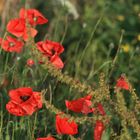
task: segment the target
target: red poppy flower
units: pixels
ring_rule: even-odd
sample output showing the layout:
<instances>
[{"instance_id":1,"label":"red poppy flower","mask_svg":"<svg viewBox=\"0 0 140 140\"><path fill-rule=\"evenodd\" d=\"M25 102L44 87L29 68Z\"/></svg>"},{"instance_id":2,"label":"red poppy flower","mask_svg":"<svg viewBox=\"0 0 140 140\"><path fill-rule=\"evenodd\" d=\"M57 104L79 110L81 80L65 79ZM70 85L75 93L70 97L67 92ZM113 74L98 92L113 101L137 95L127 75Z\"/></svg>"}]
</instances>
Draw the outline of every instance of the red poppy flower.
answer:
<instances>
[{"instance_id":1,"label":"red poppy flower","mask_svg":"<svg viewBox=\"0 0 140 140\"><path fill-rule=\"evenodd\" d=\"M46 41L43 42L43 41L38 42L37 45L38 50L44 54L45 55L49 57L50 57L56 54L56 55L60 55L64 50L64 48L60 43L51 41L50 40L46 40Z\"/></svg>"},{"instance_id":2,"label":"red poppy flower","mask_svg":"<svg viewBox=\"0 0 140 140\"><path fill-rule=\"evenodd\" d=\"M37 43L37 48L42 54L50 59L50 63L51 61L53 65L58 68L63 68L64 66L63 62L62 61L59 56L64 50L63 46L56 42L51 41L49 40L44 41L46 42L41 41Z\"/></svg>"},{"instance_id":3,"label":"red poppy flower","mask_svg":"<svg viewBox=\"0 0 140 140\"><path fill-rule=\"evenodd\" d=\"M94 140L101 140L102 134L105 128L103 122L99 120L97 120L95 125L94 132Z\"/></svg>"},{"instance_id":4,"label":"red poppy flower","mask_svg":"<svg viewBox=\"0 0 140 140\"><path fill-rule=\"evenodd\" d=\"M60 69L64 67L64 64L61 59L58 55L53 55L50 60L50 61L55 67L60 68Z\"/></svg>"},{"instance_id":5,"label":"red poppy flower","mask_svg":"<svg viewBox=\"0 0 140 140\"><path fill-rule=\"evenodd\" d=\"M57 140L51 136L49 136L45 138L38 138L35 140Z\"/></svg>"},{"instance_id":6,"label":"red poppy flower","mask_svg":"<svg viewBox=\"0 0 140 140\"><path fill-rule=\"evenodd\" d=\"M65 102L66 106L68 109L78 113L82 113L81 112L85 114L91 113L95 111L95 109L93 108L91 108L92 102L90 101L92 97L90 96L85 96L87 97L80 98L76 100L71 101L67 101L67 99Z\"/></svg>"},{"instance_id":7,"label":"red poppy flower","mask_svg":"<svg viewBox=\"0 0 140 140\"><path fill-rule=\"evenodd\" d=\"M106 115L105 111L101 103L98 103L97 108L97 109L101 115L104 115L102 116Z\"/></svg>"},{"instance_id":8,"label":"red poppy flower","mask_svg":"<svg viewBox=\"0 0 140 140\"><path fill-rule=\"evenodd\" d=\"M32 59L28 59L27 61L27 65L31 67L32 66L34 65L34 61Z\"/></svg>"},{"instance_id":9,"label":"red poppy flower","mask_svg":"<svg viewBox=\"0 0 140 140\"><path fill-rule=\"evenodd\" d=\"M23 37L24 41L28 41L30 38L34 38L37 34L37 30L33 28L26 28L25 33L24 31Z\"/></svg>"},{"instance_id":10,"label":"red poppy flower","mask_svg":"<svg viewBox=\"0 0 140 140\"><path fill-rule=\"evenodd\" d=\"M26 10L27 9L22 8L19 13L20 18L22 18L26 19L27 17L27 19L32 26L34 26L38 24L44 24L48 22L48 18L47 20L38 10L34 9L30 9Z\"/></svg>"},{"instance_id":11,"label":"red poppy flower","mask_svg":"<svg viewBox=\"0 0 140 140\"><path fill-rule=\"evenodd\" d=\"M56 115L56 129L58 134L64 134L73 135L78 133L78 128L77 124L73 121L71 121L67 118L63 118L59 115Z\"/></svg>"},{"instance_id":12,"label":"red poppy flower","mask_svg":"<svg viewBox=\"0 0 140 140\"><path fill-rule=\"evenodd\" d=\"M125 76L121 76L117 81L116 87L119 88L127 90L129 90L129 85L126 81L124 77Z\"/></svg>"},{"instance_id":13,"label":"red poppy flower","mask_svg":"<svg viewBox=\"0 0 140 140\"><path fill-rule=\"evenodd\" d=\"M7 39L2 41L1 44L1 46L5 51L10 52L15 52L20 53L24 44L24 43L20 41L15 38L10 37L12 36L7 36Z\"/></svg>"},{"instance_id":14,"label":"red poppy flower","mask_svg":"<svg viewBox=\"0 0 140 140\"><path fill-rule=\"evenodd\" d=\"M11 90L10 89L9 95L11 100L6 104L6 109L12 114L17 116L21 116L32 115L37 109L42 108L42 103L41 99L40 92L33 92L31 88L26 87L22 87L17 89Z\"/></svg>"},{"instance_id":15,"label":"red poppy flower","mask_svg":"<svg viewBox=\"0 0 140 140\"><path fill-rule=\"evenodd\" d=\"M26 41L31 37L35 37L36 33L37 35L37 30L36 30L33 28L27 28L26 25L25 19L17 18L15 19L13 19L8 22L7 27L7 31L16 36L17 37L21 37Z\"/></svg>"}]
</instances>

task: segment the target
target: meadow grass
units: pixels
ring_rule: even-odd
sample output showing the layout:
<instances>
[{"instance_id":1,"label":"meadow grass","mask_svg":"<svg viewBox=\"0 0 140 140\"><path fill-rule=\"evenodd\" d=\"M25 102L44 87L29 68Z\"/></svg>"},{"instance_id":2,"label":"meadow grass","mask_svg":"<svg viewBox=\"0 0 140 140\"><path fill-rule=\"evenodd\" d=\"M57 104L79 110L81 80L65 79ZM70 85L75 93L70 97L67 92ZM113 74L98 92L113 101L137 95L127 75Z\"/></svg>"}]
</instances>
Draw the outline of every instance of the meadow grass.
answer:
<instances>
[{"instance_id":1,"label":"meadow grass","mask_svg":"<svg viewBox=\"0 0 140 140\"><path fill-rule=\"evenodd\" d=\"M140 116L139 112L140 108L139 103L139 78L140 80L139 74L140 70L139 66L140 58L139 40L137 38L140 29L138 28L139 22L138 14L140 7L137 0L134 4L131 0L127 4L123 1L119 0L118 2L109 0L107 4L104 0L96 1L96 4L91 1L76 1L79 6L70 1L79 11L80 18L75 20L69 11L67 5L62 5L53 1L46 2L39 0L35 2L31 0L27 2L23 0L19 2L20 6L15 9L15 14L23 6L40 9L50 21L48 24L37 28L40 32L34 41L44 40L47 38L56 41L61 42L65 48L65 50L62 56L66 67L61 71L54 69L50 63L46 59L47 65L40 66L37 62L42 56L30 51L31 49L36 47L31 43L27 43L22 53L20 54L6 52L0 48L0 129L0 140L34 140L38 137L45 137L50 134L59 140L73 140L77 139L86 140L92 140L95 120L100 119L105 121L109 119L110 123L106 123L106 128L101 140L139 140L140 138L139 132L140 128ZM42 109L36 112L31 116L19 117L10 115L5 108L5 106L9 99L8 94L8 90L24 86L29 86L38 91L42 91L43 95L44 104ZM90 114L86 116L69 111L65 105L65 100L72 100L86 95L91 92L93 96L92 103L101 102L104 106L108 117L103 117L100 115L94 115ZM62 110L66 115L70 116L79 123L79 132L76 136L58 135L55 128L55 115ZM130 94L128 91L114 92L114 88L117 80L122 73L125 73L128 81L135 87L136 91L131 87ZM35 60L35 65L29 68L26 64L26 60L31 57ZM127 43L129 44L127 51L122 46ZM4 31L2 35L5 39L7 32ZM7 14L6 21L13 17L11 17ZM12 4L9 10L13 11ZM84 2L84 6L80 3ZM46 11L46 5L48 9Z\"/></svg>"}]
</instances>

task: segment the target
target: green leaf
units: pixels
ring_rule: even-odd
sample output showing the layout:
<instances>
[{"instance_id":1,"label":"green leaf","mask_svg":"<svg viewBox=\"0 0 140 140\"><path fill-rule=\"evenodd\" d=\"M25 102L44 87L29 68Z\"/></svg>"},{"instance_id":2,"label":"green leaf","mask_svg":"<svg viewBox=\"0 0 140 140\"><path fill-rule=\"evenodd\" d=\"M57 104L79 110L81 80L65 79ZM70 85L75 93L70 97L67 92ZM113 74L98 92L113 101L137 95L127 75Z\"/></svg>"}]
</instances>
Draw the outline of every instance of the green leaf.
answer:
<instances>
[{"instance_id":1,"label":"green leaf","mask_svg":"<svg viewBox=\"0 0 140 140\"><path fill-rule=\"evenodd\" d=\"M110 134L111 130L109 126L104 132L102 136L102 140L110 140Z\"/></svg>"}]
</instances>

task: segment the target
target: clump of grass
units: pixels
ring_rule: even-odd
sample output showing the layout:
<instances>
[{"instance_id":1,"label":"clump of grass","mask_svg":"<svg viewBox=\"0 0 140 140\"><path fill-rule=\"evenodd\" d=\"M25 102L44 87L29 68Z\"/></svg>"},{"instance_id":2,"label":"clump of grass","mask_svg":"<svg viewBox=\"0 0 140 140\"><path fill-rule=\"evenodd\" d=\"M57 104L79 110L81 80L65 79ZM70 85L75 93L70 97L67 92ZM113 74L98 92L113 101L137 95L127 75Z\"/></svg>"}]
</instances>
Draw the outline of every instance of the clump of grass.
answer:
<instances>
[{"instance_id":1,"label":"clump of grass","mask_svg":"<svg viewBox=\"0 0 140 140\"><path fill-rule=\"evenodd\" d=\"M134 89L126 77L125 76L125 80L129 83L129 91L119 90L115 90L118 92L114 92L113 88L115 84L114 75L117 70L117 66L121 57L123 58L122 50L121 46L126 33L123 32L119 40L120 40L116 51L114 56L113 62L110 58L111 53L115 50L112 47L107 54L107 59L105 63L104 57L99 60L98 65L102 62L103 63L95 72L93 66L97 64L94 62L91 70L87 68L84 64L86 58L93 58L90 52L94 52L94 58L96 58L95 54L99 51L97 47L102 40L104 44L104 39L99 38L92 42L93 36L97 37L100 32L97 28L102 22L105 22L104 17L100 16L102 17L97 20L95 27L86 44L84 50L79 50L79 54L75 53L74 58L75 64L73 60L69 60L76 66L74 69L74 75L73 73L73 69L67 69L67 66L64 70L60 70L54 67L51 63L47 58L43 58L42 54L37 50L35 42L33 38L25 44L26 48L21 55L6 53L2 50L0 52L0 56L2 59L0 71L1 83L0 88L1 92L0 93L1 97L0 99L1 103L0 110L0 139L12 140L25 139L33 140L38 137L45 136L51 133L55 137L58 139L69 139L73 140L78 139L92 139L93 135L93 129L91 133L90 127L94 129L95 122L99 120L103 122L105 126L104 135L103 133L102 139L120 139L124 140L139 139L140 137L140 126L139 122L140 114L139 115L140 107L140 103L139 98L136 93ZM30 86L35 89L39 89L42 93L42 98L44 105L43 109L28 117L15 117L8 114L5 110L5 105L7 102L7 93L9 89L16 88L20 86ZM74 99L78 97L82 97L86 95L92 95L92 107L97 107L98 103L102 103L106 113L105 117L98 113L86 115L78 114L73 113L67 110L63 103L65 99L70 98ZM75 136L68 136L58 135L56 132L54 124L55 124L55 115L61 112L65 112L62 117L66 117L70 118L79 124L79 129L83 134L80 133ZM34 59L35 63L34 67L28 67L26 64L26 60L30 57ZM68 29L68 24L65 28L65 32L63 35L61 40L65 42L65 38L67 38L67 31ZM67 52L69 51L69 58L71 58L71 52L73 55L73 50L68 49ZM37 63L40 59L41 57L43 65L40 65ZM55 38L60 38L56 36L56 31L60 29L56 27L55 34ZM130 54L131 58L130 63L133 59L134 54ZM84 18L88 18L91 16L90 13ZM127 104L128 100L127 98L130 98L131 102ZM102 6L103 2L100 2L99 7ZM94 87L91 83L95 80ZM81 44L80 40L77 44L80 46ZM87 62L91 65L91 59ZM8 35L6 31L4 38ZM100 57L105 56L104 52ZM58 21L56 26L60 26ZM91 50L94 45L95 50ZM88 9L87 6L91 7L87 4L86 10ZM122 95L126 93L126 97ZM85 130L84 126L88 126ZM100 74L101 70L104 72ZM70 65L68 62L66 64ZM85 77L88 75L87 79ZM106 48L104 51L106 52ZM127 96L129 93L129 97ZM61 102L62 104L58 103Z\"/></svg>"}]
</instances>

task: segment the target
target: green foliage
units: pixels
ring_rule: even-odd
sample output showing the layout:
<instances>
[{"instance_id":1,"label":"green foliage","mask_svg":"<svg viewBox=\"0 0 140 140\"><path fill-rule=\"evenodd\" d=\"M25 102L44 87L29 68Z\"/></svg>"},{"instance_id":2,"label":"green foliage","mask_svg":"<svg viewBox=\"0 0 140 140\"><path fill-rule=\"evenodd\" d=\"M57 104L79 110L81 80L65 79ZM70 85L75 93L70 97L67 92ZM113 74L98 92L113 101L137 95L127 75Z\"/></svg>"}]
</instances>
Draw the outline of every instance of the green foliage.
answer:
<instances>
[{"instance_id":1,"label":"green foliage","mask_svg":"<svg viewBox=\"0 0 140 140\"><path fill-rule=\"evenodd\" d=\"M115 96L115 93L111 90L113 89L117 78L123 73L124 73L135 88L137 92L138 97L140 97L140 89L139 85L140 79L139 72L140 74L140 26L140 9L139 0L110 0L106 1L102 0L87 0L89 1L81 0L68 0L77 12L79 17L75 19L75 14L70 12L70 9L67 4L63 4L58 0L46 0L48 1L40 0L30 0L30 7L35 8L42 12L49 20L49 24L36 28L40 31L35 39L36 41L43 40L47 38L56 41L61 42L65 48L65 52L62 56L65 64L65 66L62 72L71 76L85 84L90 85L94 89L98 89L99 75L101 72L105 73L105 82L109 83L111 95ZM30 117L21 118L10 116L4 107L8 100L8 90L24 86L30 86L35 90L40 91L43 89L48 89L45 93L45 98L51 102L54 106L63 111L76 116L74 113L68 111L65 106L65 100L71 100L84 96L78 92L78 87L75 91L73 88L61 83L57 78L53 78L48 69L45 69L39 65L37 59L34 55L35 66L29 68L26 64L27 59L33 56L32 52L29 51L32 46L27 45L26 50L24 50L22 54L8 53L0 49L0 126L0 139L5 140L33 140L37 137L44 137L51 134L61 140L62 139L66 140L73 139L68 136L58 136L55 129L55 113L51 113L44 107L37 113ZM136 132L130 127L122 130L123 125L120 122L122 118L115 114L110 114L115 117L111 121L103 135L102 140L117 139L127 140L131 137L133 139L137 139ZM86 123L84 125L79 127L80 134L75 137L77 138L81 136L83 140L89 140L93 139L93 125ZM130 93L124 93L124 99L128 108L133 112L131 105L133 105L131 96L127 95ZM28 1L21 0L22 7ZM116 60L112 71L112 64L115 57L116 57ZM138 113L137 117L140 121L140 116ZM5 17L9 20L8 13ZM108 102L104 101L106 107ZM107 110L107 115L111 112ZM126 108L123 108L127 113ZM116 97L112 97L113 100Z\"/></svg>"}]
</instances>

